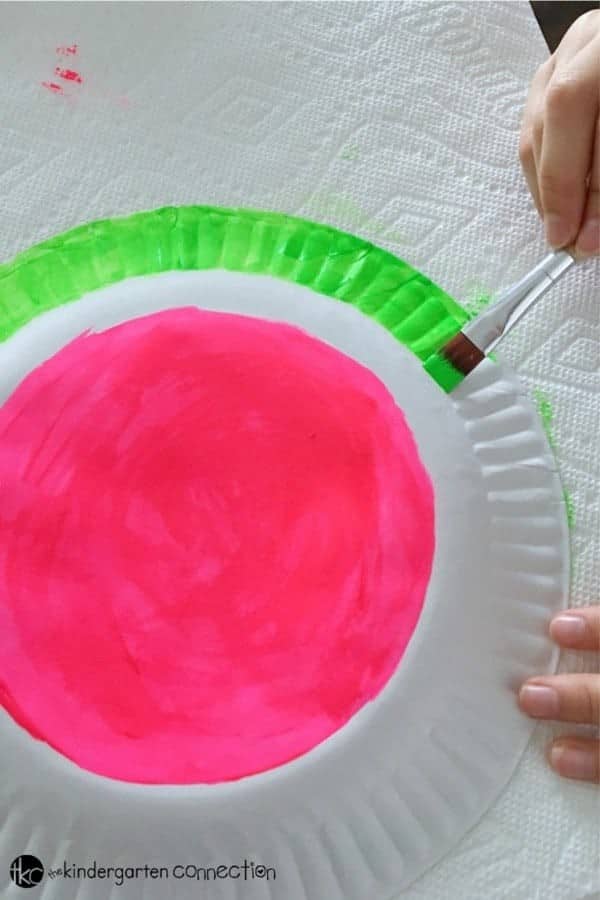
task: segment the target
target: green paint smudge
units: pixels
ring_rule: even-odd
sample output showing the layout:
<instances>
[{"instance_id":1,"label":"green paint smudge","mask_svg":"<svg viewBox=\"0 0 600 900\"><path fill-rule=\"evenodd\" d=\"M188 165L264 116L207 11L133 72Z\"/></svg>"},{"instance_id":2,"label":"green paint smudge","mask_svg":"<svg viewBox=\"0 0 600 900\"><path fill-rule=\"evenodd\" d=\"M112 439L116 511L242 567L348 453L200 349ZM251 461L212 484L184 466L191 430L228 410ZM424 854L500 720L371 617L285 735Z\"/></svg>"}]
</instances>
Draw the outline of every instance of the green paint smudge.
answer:
<instances>
[{"instance_id":1,"label":"green paint smudge","mask_svg":"<svg viewBox=\"0 0 600 900\"><path fill-rule=\"evenodd\" d=\"M550 400L541 390L537 389L533 392L538 412L549 444L552 449L556 451L556 446L553 431L553 424L554 414Z\"/></svg>"},{"instance_id":2,"label":"green paint smudge","mask_svg":"<svg viewBox=\"0 0 600 900\"><path fill-rule=\"evenodd\" d=\"M471 300L471 303L465 306L471 318L475 318L489 306L493 299L491 295L487 294L483 294Z\"/></svg>"},{"instance_id":3,"label":"green paint smudge","mask_svg":"<svg viewBox=\"0 0 600 900\"><path fill-rule=\"evenodd\" d=\"M342 222L344 226L389 243L400 246L406 242L406 235L399 231L394 230L388 223L370 215L345 196L333 192L323 191L313 194L308 203L309 213Z\"/></svg>"},{"instance_id":4,"label":"green paint smudge","mask_svg":"<svg viewBox=\"0 0 600 900\"><path fill-rule=\"evenodd\" d=\"M554 411L550 400L546 394L540 389L534 389L533 394L537 408L549 445L556 455L557 450L553 428L554 418ZM565 506L565 513L570 531L575 527L575 506L572 498L567 489L563 487L563 499Z\"/></svg>"},{"instance_id":5,"label":"green paint smudge","mask_svg":"<svg viewBox=\"0 0 600 900\"><path fill-rule=\"evenodd\" d=\"M357 145L347 145L340 154L340 158L346 160L355 160L359 158L360 154L360 147Z\"/></svg>"},{"instance_id":6,"label":"green paint smudge","mask_svg":"<svg viewBox=\"0 0 600 900\"><path fill-rule=\"evenodd\" d=\"M474 318L487 308L494 299L493 294L485 283L478 279L473 279L466 284L465 291L465 298L461 301L463 306L471 318Z\"/></svg>"},{"instance_id":7,"label":"green paint smudge","mask_svg":"<svg viewBox=\"0 0 600 900\"><path fill-rule=\"evenodd\" d=\"M574 502L570 493L563 487L563 497L565 504L566 515L568 524L570 530L573 530L575 526L575 507Z\"/></svg>"},{"instance_id":8,"label":"green paint smudge","mask_svg":"<svg viewBox=\"0 0 600 900\"><path fill-rule=\"evenodd\" d=\"M489 306L493 299L493 296L489 293L475 293L466 300L463 305L471 318L474 318Z\"/></svg>"}]
</instances>

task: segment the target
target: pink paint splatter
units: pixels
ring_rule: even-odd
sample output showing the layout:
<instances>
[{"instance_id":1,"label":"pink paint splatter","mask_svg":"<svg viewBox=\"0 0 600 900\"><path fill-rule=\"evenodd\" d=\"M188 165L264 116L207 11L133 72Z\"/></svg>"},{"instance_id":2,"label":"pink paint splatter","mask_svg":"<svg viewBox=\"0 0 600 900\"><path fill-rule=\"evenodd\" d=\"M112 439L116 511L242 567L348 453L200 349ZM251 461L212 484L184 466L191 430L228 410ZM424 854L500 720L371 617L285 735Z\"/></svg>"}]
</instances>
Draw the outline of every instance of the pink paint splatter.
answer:
<instances>
[{"instance_id":1,"label":"pink paint splatter","mask_svg":"<svg viewBox=\"0 0 600 900\"><path fill-rule=\"evenodd\" d=\"M83 82L81 75L75 70L68 69L57 66L55 69L55 74L64 80L74 82L80 84Z\"/></svg>"},{"instance_id":2,"label":"pink paint splatter","mask_svg":"<svg viewBox=\"0 0 600 900\"><path fill-rule=\"evenodd\" d=\"M64 93L63 87L59 84L52 82L42 82L42 86L54 93Z\"/></svg>"},{"instance_id":3,"label":"pink paint splatter","mask_svg":"<svg viewBox=\"0 0 600 900\"><path fill-rule=\"evenodd\" d=\"M270 769L303 754L335 732L380 691L395 670L419 618L431 569L434 544L433 492L409 428L386 388L370 372L334 349L287 325L185 308L150 315L74 341L27 377L0 411L0 700L17 722L86 769L114 778L145 783L219 782Z\"/></svg>"},{"instance_id":4,"label":"pink paint splatter","mask_svg":"<svg viewBox=\"0 0 600 900\"><path fill-rule=\"evenodd\" d=\"M57 65L54 69L54 75L65 81L79 84L83 84L83 79L80 73L73 69L61 67ZM56 50L57 55L64 56L75 56L78 52L78 44L73 44L57 47ZM62 94L68 96L61 85L53 81L45 81L41 83L43 87L55 94Z\"/></svg>"}]
</instances>

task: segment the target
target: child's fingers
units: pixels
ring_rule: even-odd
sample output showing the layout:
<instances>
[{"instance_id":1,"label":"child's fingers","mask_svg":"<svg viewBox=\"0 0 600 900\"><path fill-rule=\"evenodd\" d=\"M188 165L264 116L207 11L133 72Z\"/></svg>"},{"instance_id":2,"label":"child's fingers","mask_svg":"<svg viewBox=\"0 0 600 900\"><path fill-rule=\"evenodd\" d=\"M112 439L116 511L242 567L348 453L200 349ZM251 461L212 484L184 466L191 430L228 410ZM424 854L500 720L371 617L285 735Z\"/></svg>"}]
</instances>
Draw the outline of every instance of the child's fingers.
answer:
<instances>
[{"instance_id":1,"label":"child's fingers","mask_svg":"<svg viewBox=\"0 0 600 900\"><path fill-rule=\"evenodd\" d=\"M545 101L543 145L538 174L539 186L548 242L556 247L564 246L574 240L581 224L587 192L587 179L591 166L598 109L597 48L596 41L591 41L570 60L561 65L557 65L546 90Z\"/></svg>"},{"instance_id":2,"label":"child's fingers","mask_svg":"<svg viewBox=\"0 0 600 900\"><path fill-rule=\"evenodd\" d=\"M563 37L553 56L559 59L572 57L580 50L593 40L598 32L596 24L599 20L598 11L590 11L578 17Z\"/></svg>"},{"instance_id":3,"label":"child's fingers","mask_svg":"<svg viewBox=\"0 0 600 900\"><path fill-rule=\"evenodd\" d=\"M537 165L540 159L543 136L543 103L545 90L552 74L554 64L554 60L549 60L539 67L534 76L523 115L519 145L519 155L526 180L531 194L539 214L543 214L538 185Z\"/></svg>"},{"instance_id":4,"label":"child's fingers","mask_svg":"<svg viewBox=\"0 0 600 900\"><path fill-rule=\"evenodd\" d=\"M550 634L557 643L566 648L596 651L600 650L600 605L591 607L570 609L554 617L550 625Z\"/></svg>"},{"instance_id":5,"label":"child's fingers","mask_svg":"<svg viewBox=\"0 0 600 900\"><path fill-rule=\"evenodd\" d=\"M519 694L519 704L524 712L535 718L596 725L600 724L600 674L564 674L553 676L531 678L523 685Z\"/></svg>"},{"instance_id":6,"label":"child's fingers","mask_svg":"<svg viewBox=\"0 0 600 900\"><path fill-rule=\"evenodd\" d=\"M576 241L576 252L580 255L600 254L600 114L596 126L595 146L585 211L581 228Z\"/></svg>"},{"instance_id":7,"label":"child's fingers","mask_svg":"<svg viewBox=\"0 0 600 900\"><path fill-rule=\"evenodd\" d=\"M548 758L551 766L559 774L565 777L596 783L600 783L600 741L592 739L578 738L561 738L554 741L549 749Z\"/></svg>"},{"instance_id":8,"label":"child's fingers","mask_svg":"<svg viewBox=\"0 0 600 900\"><path fill-rule=\"evenodd\" d=\"M523 171L529 191L533 199L536 208L539 215L542 215L541 199L539 194L536 168L533 148L533 144L525 143L523 140L520 145L519 154Z\"/></svg>"}]
</instances>

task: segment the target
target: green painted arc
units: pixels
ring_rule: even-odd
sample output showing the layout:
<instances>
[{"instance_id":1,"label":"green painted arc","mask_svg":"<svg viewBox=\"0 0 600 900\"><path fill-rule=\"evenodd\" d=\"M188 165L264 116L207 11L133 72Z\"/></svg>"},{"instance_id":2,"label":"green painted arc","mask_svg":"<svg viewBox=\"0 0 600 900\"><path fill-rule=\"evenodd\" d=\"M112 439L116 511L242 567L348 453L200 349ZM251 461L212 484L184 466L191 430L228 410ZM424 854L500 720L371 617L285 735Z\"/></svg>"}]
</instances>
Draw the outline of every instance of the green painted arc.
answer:
<instances>
[{"instance_id":1,"label":"green painted arc","mask_svg":"<svg viewBox=\"0 0 600 900\"><path fill-rule=\"evenodd\" d=\"M0 343L37 316L125 278L178 270L222 269L273 276L302 285L322 294L350 304L377 321L423 362L429 361L426 369L448 391L461 380L459 374L435 362L438 349L459 331L470 315L440 288L401 259L363 239L322 224L279 213L241 208L223 208L201 205L163 208L84 224L26 250L0 267Z\"/></svg>"}]
</instances>

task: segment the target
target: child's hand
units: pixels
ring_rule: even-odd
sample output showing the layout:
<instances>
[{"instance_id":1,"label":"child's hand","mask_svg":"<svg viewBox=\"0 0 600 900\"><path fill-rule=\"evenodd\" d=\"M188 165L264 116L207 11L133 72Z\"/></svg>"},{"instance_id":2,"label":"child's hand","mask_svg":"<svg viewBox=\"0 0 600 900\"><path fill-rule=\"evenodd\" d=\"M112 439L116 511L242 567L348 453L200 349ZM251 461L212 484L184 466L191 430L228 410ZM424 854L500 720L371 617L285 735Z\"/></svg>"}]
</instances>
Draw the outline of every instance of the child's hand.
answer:
<instances>
[{"instance_id":1,"label":"child's hand","mask_svg":"<svg viewBox=\"0 0 600 900\"><path fill-rule=\"evenodd\" d=\"M600 725L600 674L564 674L554 676L530 678L520 689L519 700L522 710L532 717L579 723ZM553 741L549 751L549 760L552 767L561 775L572 778L600 783L600 740L588 738L564 737ZM555 617L550 626L550 634L561 646L571 649L600 650L600 606L567 610Z\"/></svg>"},{"instance_id":2,"label":"child's hand","mask_svg":"<svg viewBox=\"0 0 600 900\"><path fill-rule=\"evenodd\" d=\"M575 21L550 59L539 68L533 79L523 119L519 151L524 172L537 209L544 220L548 242L555 247L563 247L575 242L578 253L585 255L600 253L600 11L593 10Z\"/></svg>"}]
</instances>

